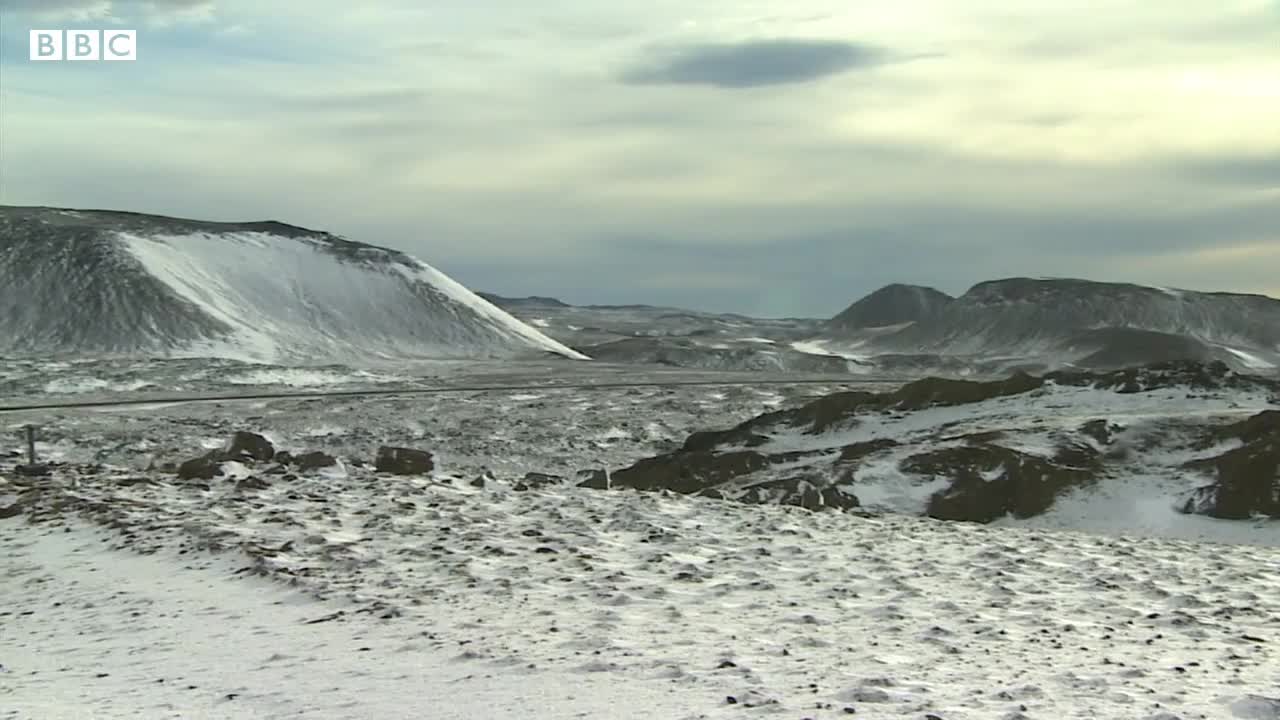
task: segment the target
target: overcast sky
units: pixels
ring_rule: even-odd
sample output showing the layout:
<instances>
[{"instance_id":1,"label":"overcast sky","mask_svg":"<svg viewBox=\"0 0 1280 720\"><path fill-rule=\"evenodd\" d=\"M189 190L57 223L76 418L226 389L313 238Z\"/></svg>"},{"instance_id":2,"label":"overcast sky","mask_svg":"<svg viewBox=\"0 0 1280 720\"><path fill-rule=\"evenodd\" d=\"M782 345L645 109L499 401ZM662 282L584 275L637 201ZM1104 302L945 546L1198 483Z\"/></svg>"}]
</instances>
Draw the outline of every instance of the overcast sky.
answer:
<instances>
[{"instance_id":1,"label":"overcast sky","mask_svg":"<svg viewBox=\"0 0 1280 720\"><path fill-rule=\"evenodd\" d=\"M221 220L278 219L412 252L473 288L511 294L549 294L574 302L648 302L767 315L832 315L857 297L890 282L920 283L955 294L981 280L1018 275L1075 277L1280 295L1280 0L946 0L862 3L845 0L365 0L0 0L0 203L112 208ZM31 63L26 56L28 29L136 27L139 57L136 63Z\"/></svg>"}]
</instances>

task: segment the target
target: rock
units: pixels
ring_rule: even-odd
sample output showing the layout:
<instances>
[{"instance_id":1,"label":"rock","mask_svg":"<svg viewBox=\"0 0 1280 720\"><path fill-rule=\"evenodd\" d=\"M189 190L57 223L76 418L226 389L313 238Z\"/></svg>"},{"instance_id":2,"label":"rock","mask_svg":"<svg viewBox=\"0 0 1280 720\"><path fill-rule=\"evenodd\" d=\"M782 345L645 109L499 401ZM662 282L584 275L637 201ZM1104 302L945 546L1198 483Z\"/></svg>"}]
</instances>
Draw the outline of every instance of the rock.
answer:
<instances>
[{"instance_id":1,"label":"rock","mask_svg":"<svg viewBox=\"0 0 1280 720\"><path fill-rule=\"evenodd\" d=\"M236 489L240 491L251 490L261 490L269 488L271 484L264 480L255 476L251 476L240 480L236 484Z\"/></svg>"},{"instance_id":2,"label":"rock","mask_svg":"<svg viewBox=\"0 0 1280 720\"><path fill-rule=\"evenodd\" d=\"M828 509L840 510L860 508L861 504L857 496L842 490L821 478L809 476L762 482L748 486L743 493L736 498L739 502L758 504L776 504L797 506L814 511Z\"/></svg>"},{"instance_id":3,"label":"rock","mask_svg":"<svg viewBox=\"0 0 1280 720\"><path fill-rule=\"evenodd\" d=\"M304 472L336 466L338 461L332 456L322 452L316 451L312 451L300 455L294 458L294 464L298 471Z\"/></svg>"},{"instance_id":4,"label":"rock","mask_svg":"<svg viewBox=\"0 0 1280 720\"><path fill-rule=\"evenodd\" d=\"M428 452L414 449L395 447L383 446L378 449L375 461L375 471L400 475L424 475L430 473L434 468L433 455Z\"/></svg>"},{"instance_id":5,"label":"rock","mask_svg":"<svg viewBox=\"0 0 1280 720\"><path fill-rule=\"evenodd\" d=\"M881 438L875 440L851 444L842 448L839 461L843 463L855 462L863 459L871 455L898 446L897 441L887 438Z\"/></svg>"},{"instance_id":6,"label":"rock","mask_svg":"<svg viewBox=\"0 0 1280 720\"><path fill-rule=\"evenodd\" d=\"M513 486L513 490L518 491L525 491L544 488L553 485L562 484L566 479L561 476L537 472L527 472L524 477Z\"/></svg>"},{"instance_id":7,"label":"rock","mask_svg":"<svg viewBox=\"0 0 1280 720\"><path fill-rule=\"evenodd\" d=\"M910 383L888 396L890 407L901 410L917 410L940 406L952 406L977 403L996 398L1026 393L1044 386L1044 380L1019 371L1006 380L990 382L979 382L930 377Z\"/></svg>"},{"instance_id":8,"label":"rock","mask_svg":"<svg viewBox=\"0 0 1280 720\"><path fill-rule=\"evenodd\" d=\"M280 451L275 454L273 460L283 466L292 464L294 461L293 455L287 451Z\"/></svg>"},{"instance_id":9,"label":"rock","mask_svg":"<svg viewBox=\"0 0 1280 720\"><path fill-rule=\"evenodd\" d=\"M939 519L988 523L1010 514L1018 518L1034 517L1048 510L1062 491L1091 484L1098 474L1095 466L1082 467L1055 459L1051 460L993 445L973 445L942 449L913 456L903 461L899 467L906 473L951 479L951 487L934 494L929 501L926 515Z\"/></svg>"},{"instance_id":10,"label":"rock","mask_svg":"<svg viewBox=\"0 0 1280 720\"><path fill-rule=\"evenodd\" d=\"M15 467L14 472L20 476L29 477L42 477L50 475L52 470L49 464L42 463L34 464L22 464Z\"/></svg>"},{"instance_id":11,"label":"rock","mask_svg":"<svg viewBox=\"0 0 1280 720\"><path fill-rule=\"evenodd\" d=\"M1100 445L1107 446L1111 444L1114 438L1115 432L1119 430L1119 426L1113 424L1104 419L1098 419L1087 422L1079 428L1080 432L1096 440Z\"/></svg>"},{"instance_id":12,"label":"rock","mask_svg":"<svg viewBox=\"0 0 1280 720\"><path fill-rule=\"evenodd\" d=\"M1185 468L1214 476L1214 482L1188 493L1178 509L1183 513L1200 514L1222 519L1248 519L1258 514L1280 519L1280 411L1268 410L1240 422L1216 428L1199 445L1206 448L1231 439L1241 441L1242 445L1217 456L1188 463Z\"/></svg>"},{"instance_id":13,"label":"rock","mask_svg":"<svg viewBox=\"0 0 1280 720\"><path fill-rule=\"evenodd\" d=\"M224 449L225 454L229 460L237 460L248 459L262 462L269 461L275 456L275 450L273 445L261 435L255 433L243 431L237 431L230 440Z\"/></svg>"},{"instance_id":14,"label":"rock","mask_svg":"<svg viewBox=\"0 0 1280 720\"><path fill-rule=\"evenodd\" d=\"M222 465L227 459L224 453L220 451L212 451L202 456L185 461L177 467L177 476L183 480L207 480L223 475Z\"/></svg>"},{"instance_id":15,"label":"rock","mask_svg":"<svg viewBox=\"0 0 1280 720\"><path fill-rule=\"evenodd\" d=\"M0 519L7 519L20 516L24 513L24 505L21 503L15 503L6 507L0 507Z\"/></svg>"},{"instance_id":16,"label":"rock","mask_svg":"<svg viewBox=\"0 0 1280 720\"><path fill-rule=\"evenodd\" d=\"M612 486L648 491L668 489L681 494L694 494L733 479L768 467L771 463L771 458L753 450L720 453L703 451L680 452L639 461L630 467L612 473Z\"/></svg>"},{"instance_id":17,"label":"rock","mask_svg":"<svg viewBox=\"0 0 1280 720\"><path fill-rule=\"evenodd\" d=\"M577 487L592 489L603 490L609 489L609 478L605 469L582 469L576 473Z\"/></svg>"}]
</instances>

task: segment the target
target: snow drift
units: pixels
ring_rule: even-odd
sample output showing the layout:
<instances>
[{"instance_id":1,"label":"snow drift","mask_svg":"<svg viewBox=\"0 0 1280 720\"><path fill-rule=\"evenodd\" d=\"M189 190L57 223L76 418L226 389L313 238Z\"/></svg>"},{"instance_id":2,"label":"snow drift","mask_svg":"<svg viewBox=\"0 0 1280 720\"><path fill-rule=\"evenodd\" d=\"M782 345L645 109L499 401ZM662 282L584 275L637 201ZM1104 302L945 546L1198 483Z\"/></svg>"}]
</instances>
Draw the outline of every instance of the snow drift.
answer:
<instances>
[{"instance_id":1,"label":"snow drift","mask_svg":"<svg viewBox=\"0 0 1280 720\"><path fill-rule=\"evenodd\" d=\"M0 354L21 356L99 354L227 357L270 362L347 361L362 358L449 358L508 357L530 353L552 353L579 360L586 357L524 324L424 262L398 251L350 241L330 234L277 223L215 223L109 211L80 211L46 208L0 207Z\"/></svg>"}]
</instances>

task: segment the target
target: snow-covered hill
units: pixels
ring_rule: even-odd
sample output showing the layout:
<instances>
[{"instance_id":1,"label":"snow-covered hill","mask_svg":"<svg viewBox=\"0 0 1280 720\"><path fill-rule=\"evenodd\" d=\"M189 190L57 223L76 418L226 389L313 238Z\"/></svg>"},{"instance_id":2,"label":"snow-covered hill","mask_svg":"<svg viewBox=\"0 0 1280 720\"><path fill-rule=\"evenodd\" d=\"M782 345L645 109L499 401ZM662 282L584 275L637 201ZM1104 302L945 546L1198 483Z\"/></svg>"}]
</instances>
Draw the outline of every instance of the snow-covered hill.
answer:
<instances>
[{"instance_id":1,"label":"snow-covered hill","mask_svg":"<svg viewBox=\"0 0 1280 720\"><path fill-rule=\"evenodd\" d=\"M327 362L374 358L443 358L498 357L552 353L577 359L585 357L523 323L424 262L402 253L280 223L215 223L118 212L0 206L0 354L14 356L138 355L209 356L276 362Z\"/></svg>"}]
</instances>

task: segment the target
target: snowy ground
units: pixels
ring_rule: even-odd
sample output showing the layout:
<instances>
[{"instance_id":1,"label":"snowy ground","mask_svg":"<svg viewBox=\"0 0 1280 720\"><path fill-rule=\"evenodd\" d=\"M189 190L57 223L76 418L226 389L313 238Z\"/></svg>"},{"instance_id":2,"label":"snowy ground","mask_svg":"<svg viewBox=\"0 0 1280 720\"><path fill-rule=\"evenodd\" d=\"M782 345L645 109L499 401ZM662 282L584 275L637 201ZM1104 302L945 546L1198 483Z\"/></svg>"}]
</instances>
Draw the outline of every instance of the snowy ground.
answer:
<instances>
[{"instance_id":1,"label":"snowy ground","mask_svg":"<svg viewBox=\"0 0 1280 720\"><path fill-rule=\"evenodd\" d=\"M60 472L50 479L22 479L0 469L0 511L22 497L35 504L24 515L0 521L0 718L316 718L714 718L1111 719L1115 720L1280 719L1280 555L1266 532L1242 544L948 523L901 516L864 517L667 495L557 487L518 492L511 485L523 472L621 466L673 446L694 430L719 427L847 387L878 389L866 382L808 386L532 390L389 398L240 402L0 415L8 431L34 419L41 424L40 454L50 459L108 465L93 472ZM238 470L205 486L144 469L149 461L191 458L238 429L264 430L282 450L325 450L341 457L339 467L295 478ZM351 463L385 442L436 451L439 474L401 479L372 473ZM55 372L14 380L25 396L33 385L66 379ZM1143 415L1144 407L1097 407L1113 415ZM481 488L470 483L483 467L497 474ZM1045 521L1069 526L1074 505ZM1045 405L1043 414L1061 425L1063 410Z\"/></svg>"},{"instance_id":2,"label":"snowy ground","mask_svg":"<svg viewBox=\"0 0 1280 720\"><path fill-rule=\"evenodd\" d=\"M299 592L262 579L237 577L235 558L194 557L163 553L147 556L108 549L108 536L88 526L34 530L11 522L0 527L6 554L0 600L5 619L0 635L0 717L48 720L128 718L432 718L458 720L477 718L622 718L681 717L687 698L666 683L637 679L619 684L613 677L523 666L486 668L460 656L466 646L449 647L433 638L429 619L411 627L394 622L314 622L336 611Z\"/></svg>"},{"instance_id":3,"label":"snowy ground","mask_svg":"<svg viewBox=\"0 0 1280 720\"><path fill-rule=\"evenodd\" d=\"M0 686L7 717L394 718L441 717L769 717L976 718L1280 718L1280 641L1280 581L1272 548L982 527L901 517L871 518L687 498L563 488L515 493L499 483L480 490L451 480L315 477L253 491L139 484L104 478L47 492L34 529L18 518L0 521L5 546ZM243 570L283 579L327 599L314 602ZM69 516L73 508L117 531L100 537Z\"/></svg>"}]
</instances>

